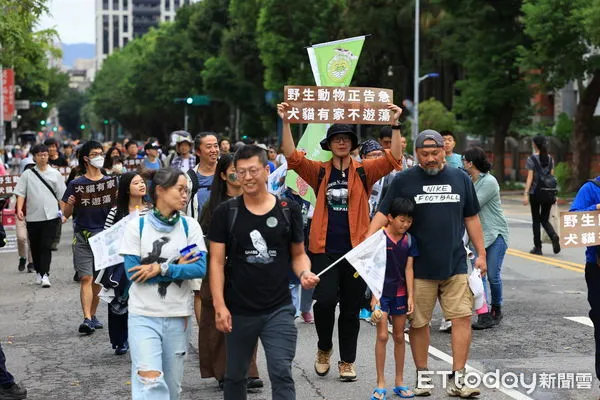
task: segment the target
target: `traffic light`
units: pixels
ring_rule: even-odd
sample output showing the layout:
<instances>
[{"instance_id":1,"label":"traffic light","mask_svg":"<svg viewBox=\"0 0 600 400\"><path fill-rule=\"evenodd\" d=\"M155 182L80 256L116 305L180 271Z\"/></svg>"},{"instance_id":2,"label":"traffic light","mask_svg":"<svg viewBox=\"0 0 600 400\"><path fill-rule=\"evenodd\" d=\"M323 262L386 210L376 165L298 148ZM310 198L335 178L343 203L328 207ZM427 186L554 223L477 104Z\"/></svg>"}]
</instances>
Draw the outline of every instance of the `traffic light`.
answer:
<instances>
[{"instance_id":1,"label":"traffic light","mask_svg":"<svg viewBox=\"0 0 600 400\"><path fill-rule=\"evenodd\" d=\"M46 108L48 107L48 103L44 101L42 102L41 102L40 106L45 109Z\"/></svg>"},{"instance_id":2,"label":"traffic light","mask_svg":"<svg viewBox=\"0 0 600 400\"><path fill-rule=\"evenodd\" d=\"M109 124L109 120L106 119L103 121L104 125L108 125Z\"/></svg>"},{"instance_id":3,"label":"traffic light","mask_svg":"<svg viewBox=\"0 0 600 400\"><path fill-rule=\"evenodd\" d=\"M191 105L193 102L195 100L191 97L187 97L186 99L186 103L189 105Z\"/></svg>"},{"instance_id":4,"label":"traffic light","mask_svg":"<svg viewBox=\"0 0 600 400\"><path fill-rule=\"evenodd\" d=\"M58 127L54 126L52 129L53 132L57 132L58 131Z\"/></svg>"},{"instance_id":5,"label":"traffic light","mask_svg":"<svg viewBox=\"0 0 600 400\"><path fill-rule=\"evenodd\" d=\"M83 130L87 127L83 124L81 124L80 127L81 130Z\"/></svg>"},{"instance_id":6,"label":"traffic light","mask_svg":"<svg viewBox=\"0 0 600 400\"><path fill-rule=\"evenodd\" d=\"M45 126L46 125L46 121L45 120L41 120L40 123L40 125Z\"/></svg>"}]
</instances>

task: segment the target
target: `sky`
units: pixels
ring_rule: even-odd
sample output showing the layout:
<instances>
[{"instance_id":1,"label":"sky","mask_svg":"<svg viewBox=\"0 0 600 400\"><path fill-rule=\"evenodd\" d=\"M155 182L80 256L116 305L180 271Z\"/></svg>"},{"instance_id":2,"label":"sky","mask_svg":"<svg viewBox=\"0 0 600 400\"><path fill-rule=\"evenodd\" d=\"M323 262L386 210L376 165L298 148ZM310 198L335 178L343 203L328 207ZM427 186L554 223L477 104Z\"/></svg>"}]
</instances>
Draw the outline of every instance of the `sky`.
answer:
<instances>
[{"instance_id":1,"label":"sky","mask_svg":"<svg viewBox=\"0 0 600 400\"><path fill-rule=\"evenodd\" d=\"M43 16L40 20L39 29L53 28L57 30L61 42L68 44L79 43L95 43L95 0L49 0L49 4L50 14Z\"/></svg>"}]
</instances>

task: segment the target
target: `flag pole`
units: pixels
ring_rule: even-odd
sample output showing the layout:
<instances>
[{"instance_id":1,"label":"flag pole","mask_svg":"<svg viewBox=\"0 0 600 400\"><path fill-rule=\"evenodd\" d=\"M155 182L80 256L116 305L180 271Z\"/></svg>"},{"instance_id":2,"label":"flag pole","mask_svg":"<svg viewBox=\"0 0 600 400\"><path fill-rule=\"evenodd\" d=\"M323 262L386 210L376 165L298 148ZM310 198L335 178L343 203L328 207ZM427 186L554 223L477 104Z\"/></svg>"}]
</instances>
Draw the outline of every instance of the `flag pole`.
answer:
<instances>
[{"instance_id":1,"label":"flag pole","mask_svg":"<svg viewBox=\"0 0 600 400\"><path fill-rule=\"evenodd\" d=\"M346 257L341 257L325 269L316 275L319 277L320 276L332 268L337 264L342 261Z\"/></svg>"}]
</instances>

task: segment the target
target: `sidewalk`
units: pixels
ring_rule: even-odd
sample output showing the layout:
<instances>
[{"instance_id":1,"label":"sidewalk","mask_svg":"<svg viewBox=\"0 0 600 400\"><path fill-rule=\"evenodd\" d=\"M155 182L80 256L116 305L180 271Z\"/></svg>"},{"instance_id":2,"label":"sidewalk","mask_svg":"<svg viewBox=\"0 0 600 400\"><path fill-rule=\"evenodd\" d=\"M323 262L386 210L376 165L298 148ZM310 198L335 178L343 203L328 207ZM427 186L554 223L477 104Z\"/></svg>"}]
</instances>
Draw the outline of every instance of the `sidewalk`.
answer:
<instances>
[{"instance_id":1,"label":"sidewalk","mask_svg":"<svg viewBox=\"0 0 600 400\"><path fill-rule=\"evenodd\" d=\"M516 190L510 191L500 191L501 198L503 202L517 203L522 204L523 198L523 190ZM558 205L562 207L563 205L566 209L571 204L574 199L573 197L563 197L559 196L557 202Z\"/></svg>"}]
</instances>

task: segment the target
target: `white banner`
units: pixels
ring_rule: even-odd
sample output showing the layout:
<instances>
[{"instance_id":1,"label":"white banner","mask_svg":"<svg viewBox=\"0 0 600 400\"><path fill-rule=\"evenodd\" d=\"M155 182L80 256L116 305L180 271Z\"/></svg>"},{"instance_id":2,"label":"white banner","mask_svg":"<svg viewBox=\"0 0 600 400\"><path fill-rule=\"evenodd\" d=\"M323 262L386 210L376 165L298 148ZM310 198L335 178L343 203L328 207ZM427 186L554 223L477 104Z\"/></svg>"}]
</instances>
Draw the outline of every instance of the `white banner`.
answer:
<instances>
[{"instance_id":1,"label":"white banner","mask_svg":"<svg viewBox=\"0 0 600 400\"><path fill-rule=\"evenodd\" d=\"M135 218L139 218L139 213L135 212L125 217L115 224L110 228L90 237L89 242L91 248L94 255L94 262L95 270L98 271L124 262L123 258L119 253L123 237L125 233L125 227L128 222Z\"/></svg>"},{"instance_id":2,"label":"white banner","mask_svg":"<svg viewBox=\"0 0 600 400\"><path fill-rule=\"evenodd\" d=\"M381 298L384 283L387 257L386 240L384 230L380 230L372 235L346 254L344 257L357 271L364 280L371 290L373 294L377 299Z\"/></svg>"}]
</instances>

